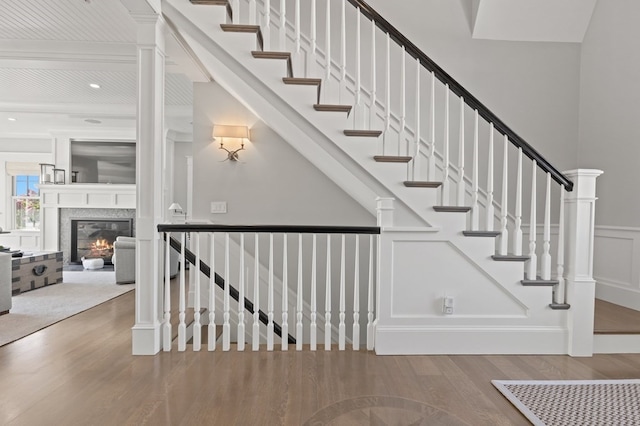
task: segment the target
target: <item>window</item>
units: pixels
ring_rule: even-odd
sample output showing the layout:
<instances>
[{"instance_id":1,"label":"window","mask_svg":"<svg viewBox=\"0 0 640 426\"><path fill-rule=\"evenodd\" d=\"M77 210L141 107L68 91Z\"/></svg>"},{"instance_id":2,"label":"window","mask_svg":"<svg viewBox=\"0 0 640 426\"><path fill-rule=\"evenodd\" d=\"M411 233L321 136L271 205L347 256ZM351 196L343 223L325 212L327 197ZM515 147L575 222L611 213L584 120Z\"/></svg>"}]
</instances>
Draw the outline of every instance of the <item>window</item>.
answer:
<instances>
[{"instance_id":1,"label":"window","mask_svg":"<svg viewBox=\"0 0 640 426\"><path fill-rule=\"evenodd\" d=\"M13 193L14 229L30 229L37 230L40 226L40 209L39 186L38 188L39 179L39 175L15 175L13 178Z\"/></svg>"}]
</instances>

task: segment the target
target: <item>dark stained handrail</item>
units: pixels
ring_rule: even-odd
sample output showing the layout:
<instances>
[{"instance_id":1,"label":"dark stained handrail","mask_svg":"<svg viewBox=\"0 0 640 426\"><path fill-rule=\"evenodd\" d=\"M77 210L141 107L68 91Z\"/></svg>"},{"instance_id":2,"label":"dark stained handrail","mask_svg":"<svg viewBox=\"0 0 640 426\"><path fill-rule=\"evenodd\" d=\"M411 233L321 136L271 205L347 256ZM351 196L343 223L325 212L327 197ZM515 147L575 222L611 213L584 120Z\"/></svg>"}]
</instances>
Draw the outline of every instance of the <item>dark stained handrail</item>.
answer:
<instances>
[{"instance_id":1,"label":"dark stained handrail","mask_svg":"<svg viewBox=\"0 0 640 426\"><path fill-rule=\"evenodd\" d=\"M380 227L331 226L267 225L231 225L209 224L159 224L157 228L159 232L218 232L241 233L282 233L307 234L380 234Z\"/></svg>"},{"instance_id":2,"label":"dark stained handrail","mask_svg":"<svg viewBox=\"0 0 640 426\"><path fill-rule=\"evenodd\" d=\"M560 172L529 144L511 129L490 110L431 59L420 49L384 18L373 8L363 0L347 0L350 4L359 9L364 16L373 21L384 32L389 34L390 38L400 45L405 47L406 52L419 61L428 71L433 71L436 77L442 82L449 85L450 90L458 96L463 97L466 104L471 108L478 111L479 115L489 122L494 124L494 128L504 135L506 135L513 145L522 149L523 153L532 160L536 160L539 168L549 173L554 180L565 187L566 191L572 191L573 183Z\"/></svg>"}]
</instances>

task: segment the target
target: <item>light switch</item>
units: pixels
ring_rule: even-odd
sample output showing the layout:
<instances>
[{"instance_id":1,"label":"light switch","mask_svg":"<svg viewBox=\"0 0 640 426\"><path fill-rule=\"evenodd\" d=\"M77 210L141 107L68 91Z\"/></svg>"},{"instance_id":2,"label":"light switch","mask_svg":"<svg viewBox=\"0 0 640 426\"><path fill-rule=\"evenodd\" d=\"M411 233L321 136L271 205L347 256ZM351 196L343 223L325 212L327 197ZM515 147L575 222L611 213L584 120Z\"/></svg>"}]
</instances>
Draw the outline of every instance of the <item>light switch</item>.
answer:
<instances>
[{"instance_id":1,"label":"light switch","mask_svg":"<svg viewBox=\"0 0 640 426\"><path fill-rule=\"evenodd\" d=\"M223 214L227 213L227 202L223 201L214 201L216 202L211 202L211 208L210 212L213 214Z\"/></svg>"}]
</instances>

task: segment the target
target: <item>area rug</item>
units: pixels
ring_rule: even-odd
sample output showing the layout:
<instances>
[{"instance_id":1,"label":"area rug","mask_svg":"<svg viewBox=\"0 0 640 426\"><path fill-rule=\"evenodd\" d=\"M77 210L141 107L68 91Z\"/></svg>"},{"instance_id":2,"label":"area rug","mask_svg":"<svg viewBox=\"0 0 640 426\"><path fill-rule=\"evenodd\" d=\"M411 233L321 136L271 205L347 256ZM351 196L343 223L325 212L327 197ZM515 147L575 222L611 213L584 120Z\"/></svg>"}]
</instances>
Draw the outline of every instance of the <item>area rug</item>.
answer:
<instances>
[{"instance_id":1,"label":"area rug","mask_svg":"<svg viewBox=\"0 0 640 426\"><path fill-rule=\"evenodd\" d=\"M493 385L528 419L537 426L613 425L622 426L640 425L640 380L631 379L629 380L540 381L532 381L492 380Z\"/></svg>"},{"instance_id":2,"label":"area rug","mask_svg":"<svg viewBox=\"0 0 640 426\"><path fill-rule=\"evenodd\" d=\"M23 293L12 298L12 307L9 314L0 316L0 347L51 325L64 319L84 311L104 302L134 289L134 284L119 285L115 284L115 272L80 271L76 272L63 271L63 282Z\"/></svg>"}]
</instances>

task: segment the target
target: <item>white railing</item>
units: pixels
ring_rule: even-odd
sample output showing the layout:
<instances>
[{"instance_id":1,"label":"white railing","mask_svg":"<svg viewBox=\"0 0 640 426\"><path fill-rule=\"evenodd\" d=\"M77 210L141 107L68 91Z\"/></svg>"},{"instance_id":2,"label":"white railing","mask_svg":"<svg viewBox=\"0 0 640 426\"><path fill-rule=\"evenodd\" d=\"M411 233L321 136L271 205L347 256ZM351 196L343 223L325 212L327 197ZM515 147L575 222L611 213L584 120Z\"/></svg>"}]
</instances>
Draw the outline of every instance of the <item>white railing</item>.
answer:
<instances>
[{"instance_id":1,"label":"white railing","mask_svg":"<svg viewBox=\"0 0 640 426\"><path fill-rule=\"evenodd\" d=\"M158 230L180 255L180 265L190 265L193 287L188 292L186 268L182 267L176 280L171 280L167 265L163 293L163 351L171 351L174 340L172 318L177 313L177 351L185 351L191 339L193 352L201 350L202 327L206 327L207 349L214 352L220 337L223 351L229 351L234 341L238 351L243 351L247 342L255 352L263 345L271 352L279 341L281 350L288 350L290 344L295 344L295 350L301 350L306 344L313 352L321 341L325 350L331 350L335 343L341 351L349 344L355 350L360 350L360 343L364 337L368 351L373 349L375 326L375 265L377 261L377 227L329 227L187 225L159 225ZM169 266L170 244L165 244L165 262ZM361 306L366 306L366 324L361 321ZM185 248L190 238L192 251ZM216 317L216 311L222 310L222 317ZM187 316L192 316L192 322L187 325ZM176 287L178 303L174 300Z\"/></svg>"}]
</instances>

